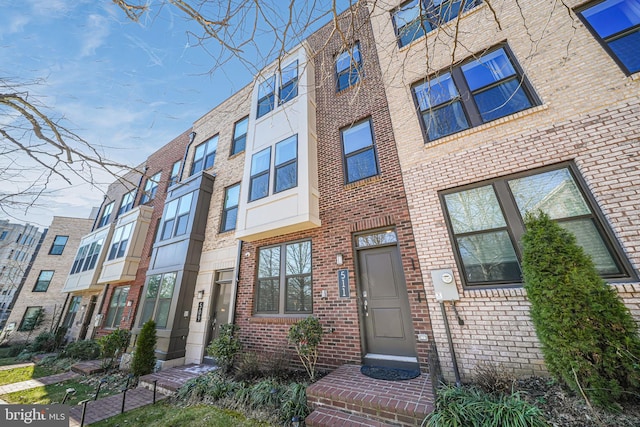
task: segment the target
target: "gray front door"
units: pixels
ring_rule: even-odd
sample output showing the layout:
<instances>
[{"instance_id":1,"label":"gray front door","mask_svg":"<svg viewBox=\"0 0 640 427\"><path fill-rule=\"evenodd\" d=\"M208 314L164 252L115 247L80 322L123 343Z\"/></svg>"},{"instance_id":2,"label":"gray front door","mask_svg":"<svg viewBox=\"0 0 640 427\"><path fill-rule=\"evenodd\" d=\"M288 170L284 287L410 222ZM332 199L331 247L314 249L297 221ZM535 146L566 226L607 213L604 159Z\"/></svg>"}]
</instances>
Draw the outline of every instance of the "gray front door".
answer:
<instances>
[{"instance_id":1,"label":"gray front door","mask_svg":"<svg viewBox=\"0 0 640 427\"><path fill-rule=\"evenodd\" d=\"M398 247L394 245L360 250L358 255L360 271L360 294L366 350L365 363L370 364L382 364L383 360L392 361L388 365L394 365L393 361L404 362L414 359L416 355L415 342L406 285L401 265Z\"/></svg>"}]
</instances>

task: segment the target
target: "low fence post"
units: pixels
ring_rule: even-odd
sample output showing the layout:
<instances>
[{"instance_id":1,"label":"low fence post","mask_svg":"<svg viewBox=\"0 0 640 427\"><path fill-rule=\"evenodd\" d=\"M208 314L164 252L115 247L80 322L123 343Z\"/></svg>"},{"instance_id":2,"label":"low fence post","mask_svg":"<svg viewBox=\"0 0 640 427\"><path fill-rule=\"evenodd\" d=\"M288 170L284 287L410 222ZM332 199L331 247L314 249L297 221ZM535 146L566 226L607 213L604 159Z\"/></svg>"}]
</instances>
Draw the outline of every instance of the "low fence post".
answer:
<instances>
[{"instance_id":1,"label":"low fence post","mask_svg":"<svg viewBox=\"0 0 640 427\"><path fill-rule=\"evenodd\" d=\"M84 425L85 419L86 409L89 399L87 399L82 401L79 403L83 405L81 417L80 427L83 427Z\"/></svg>"},{"instance_id":2,"label":"low fence post","mask_svg":"<svg viewBox=\"0 0 640 427\"><path fill-rule=\"evenodd\" d=\"M157 382L158 381L157 379L153 381L153 404L157 403L156 402L156 398Z\"/></svg>"}]
</instances>

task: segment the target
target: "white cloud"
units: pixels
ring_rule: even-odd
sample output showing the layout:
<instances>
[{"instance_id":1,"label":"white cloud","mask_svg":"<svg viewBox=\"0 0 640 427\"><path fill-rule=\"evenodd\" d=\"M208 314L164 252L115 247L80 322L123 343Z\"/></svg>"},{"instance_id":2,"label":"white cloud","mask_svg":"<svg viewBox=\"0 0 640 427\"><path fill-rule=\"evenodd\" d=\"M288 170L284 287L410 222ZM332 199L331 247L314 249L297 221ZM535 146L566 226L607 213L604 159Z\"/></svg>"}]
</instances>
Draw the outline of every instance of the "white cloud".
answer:
<instances>
[{"instance_id":1,"label":"white cloud","mask_svg":"<svg viewBox=\"0 0 640 427\"><path fill-rule=\"evenodd\" d=\"M105 43L110 33L110 29L109 22L102 16L95 14L90 14L87 18L86 26L80 54L82 57L94 55L96 50Z\"/></svg>"}]
</instances>

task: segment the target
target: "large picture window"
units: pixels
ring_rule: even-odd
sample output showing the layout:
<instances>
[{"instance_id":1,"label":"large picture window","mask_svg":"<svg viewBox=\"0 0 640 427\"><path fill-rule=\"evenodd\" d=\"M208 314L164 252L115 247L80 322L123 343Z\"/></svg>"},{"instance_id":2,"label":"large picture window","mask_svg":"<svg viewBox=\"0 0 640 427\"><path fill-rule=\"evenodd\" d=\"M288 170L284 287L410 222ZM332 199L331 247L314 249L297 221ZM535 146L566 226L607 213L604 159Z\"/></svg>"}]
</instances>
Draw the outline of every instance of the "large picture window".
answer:
<instances>
[{"instance_id":1,"label":"large picture window","mask_svg":"<svg viewBox=\"0 0 640 427\"><path fill-rule=\"evenodd\" d=\"M187 232L188 228L189 219L194 192L191 192L169 202L166 207L163 222L161 240L165 240L173 237L182 235Z\"/></svg>"},{"instance_id":2,"label":"large picture window","mask_svg":"<svg viewBox=\"0 0 640 427\"><path fill-rule=\"evenodd\" d=\"M144 191L140 203L146 203L154 199L158 188L161 176L161 172L159 172L152 176L153 177L148 178L145 184Z\"/></svg>"},{"instance_id":3,"label":"large picture window","mask_svg":"<svg viewBox=\"0 0 640 427\"><path fill-rule=\"evenodd\" d=\"M607 0L594 2L577 13L599 41L627 74L631 74L640 71L640 0Z\"/></svg>"},{"instance_id":4,"label":"large picture window","mask_svg":"<svg viewBox=\"0 0 640 427\"><path fill-rule=\"evenodd\" d=\"M466 62L450 71L443 72L413 86L413 90L422 119L423 128L429 141L437 139L529 108L539 103L532 89L512 58L507 47L502 46L478 58Z\"/></svg>"},{"instance_id":5,"label":"large picture window","mask_svg":"<svg viewBox=\"0 0 640 427\"><path fill-rule=\"evenodd\" d=\"M194 158L191 171L191 175L210 168L214 165L218 142L218 135L215 136L197 146L195 150Z\"/></svg>"},{"instance_id":6,"label":"large picture window","mask_svg":"<svg viewBox=\"0 0 640 427\"><path fill-rule=\"evenodd\" d=\"M46 292L50 284L54 274L54 270L41 270L36 283L33 289L33 292Z\"/></svg>"},{"instance_id":7,"label":"large picture window","mask_svg":"<svg viewBox=\"0 0 640 427\"><path fill-rule=\"evenodd\" d=\"M568 164L501 178L452 192L443 192L441 196L445 210L463 281L468 286L505 285L521 283L521 272L520 268L521 254L519 243L525 230L523 219L526 213L541 210L576 236L577 243L591 256L600 274L606 278L631 277L631 269L607 226L600 218L581 185L573 166Z\"/></svg>"},{"instance_id":8,"label":"large picture window","mask_svg":"<svg viewBox=\"0 0 640 427\"><path fill-rule=\"evenodd\" d=\"M141 326L150 319L154 319L157 328L166 328L168 322L170 309L176 281L177 273L172 272L150 276L147 284L143 306L139 325Z\"/></svg>"},{"instance_id":9,"label":"large picture window","mask_svg":"<svg viewBox=\"0 0 640 427\"><path fill-rule=\"evenodd\" d=\"M122 286L114 289L110 302L104 325L105 328L118 328L121 322L123 313L130 287L128 286Z\"/></svg>"},{"instance_id":10,"label":"large picture window","mask_svg":"<svg viewBox=\"0 0 640 427\"><path fill-rule=\"evenodd\" d=\"M240 189L240 184L238 183L225 189L224 203L220 231L224 232L232 230L236 228L239 199Z\"/></svg>"},{"instance_id":11,"label":"large picture window","mask_svg":"<svg viewBox=\"0 0 640 427\"><path fill-rule=\"evenodd\" d=\"M341 130L344 160L346 183L350 183L356 181L369 177L377 175L379 172L376 152L374 144L371 119L368 119L364 121L347 128Z\"/></svg>"},{"instance_id":12,"label":"large picture window","mask_svg":"<svg viewBox=\"0 0 640 427\"><path fill-rule=\"evenodd\" d=\"M337 90L339 92L357 83L361 79L362 69L362 58L359 43L355 43L352 47L340 53L336 58L335 66Z\"/></svg>"},{"instance_id":13,"label":"large picture window","mask_svg":"<svg viewBox=\"0 0 640 427\"><path fill-rule=\"evenodd\" d=\"M311 241L304 241L263 248L259 249L259 256L257 278L256 299L255 314L299 314L312 312L312 272Z\"/></svg>"}]
</instances>

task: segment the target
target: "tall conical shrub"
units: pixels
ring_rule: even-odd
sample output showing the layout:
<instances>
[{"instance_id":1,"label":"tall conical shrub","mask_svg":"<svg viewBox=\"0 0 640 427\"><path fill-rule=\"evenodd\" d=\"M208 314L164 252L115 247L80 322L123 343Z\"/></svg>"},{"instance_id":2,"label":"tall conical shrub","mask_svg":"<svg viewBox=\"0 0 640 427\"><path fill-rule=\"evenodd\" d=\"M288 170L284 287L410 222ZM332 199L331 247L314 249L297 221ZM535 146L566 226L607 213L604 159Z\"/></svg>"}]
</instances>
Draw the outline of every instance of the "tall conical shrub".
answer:
<instances>
[{"instance_id":1,"label":"tall conical shrub","mask_svg":"<svg viewBox=\"0 0 640 427\"><path fill-rule=\"evenodd\" d=\"M579 394L584 393L592 403L611 408L616 408L616 402L640 390L640 340L637 333L637 326L628 310L620 299L614 286L608 285L599 275L591 259L577 243L573 234L564 229L545 214L541 212L537 214L527 214L525 220L526 232L523 238L523 275L528 298L531 303L531 316L537 335L541 342L545 363L550 373Z\"/></svg>"},{"instance_id":2,"label":"tall conical shrub","mask_svg":"<svg viewBox=\"0 0 640 427\"><path fill-rule=\"evenodd\" d=\"M145 375L153 372L156 364L155 349L157 341L156 332L156 323L152 320L148 320L143 326L137 341L131 365L131 372L137 376Z\"/></svg>"}]
</instances>

